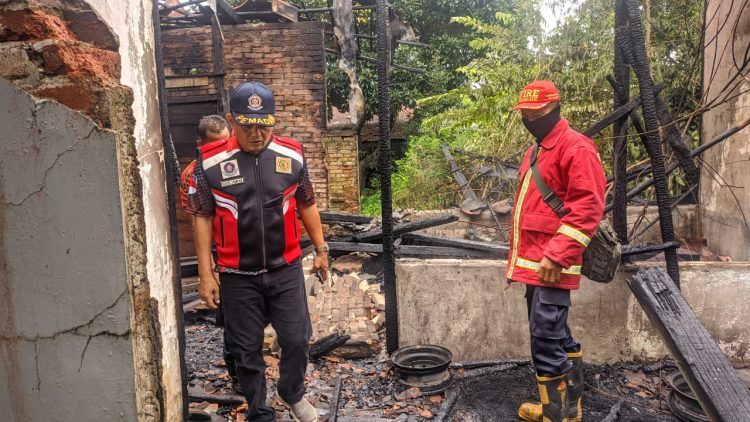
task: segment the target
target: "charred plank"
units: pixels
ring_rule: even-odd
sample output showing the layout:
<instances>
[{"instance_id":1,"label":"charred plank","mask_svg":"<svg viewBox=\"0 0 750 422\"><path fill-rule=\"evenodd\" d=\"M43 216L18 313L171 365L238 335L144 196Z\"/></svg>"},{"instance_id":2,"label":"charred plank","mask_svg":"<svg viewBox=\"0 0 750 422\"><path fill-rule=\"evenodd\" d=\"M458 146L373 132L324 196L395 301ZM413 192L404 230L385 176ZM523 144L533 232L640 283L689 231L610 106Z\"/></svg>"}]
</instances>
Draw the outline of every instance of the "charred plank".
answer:
<instances>
[{"instance_id":1,"label":"charred plank","mask_svg":"<svg viewBox=\"0 0 750 422\"><path fill-rule=\"evenodd\" d=\"M396 237L403 234L419 230L438 226L457 221L459 217L452 215L445 215L434 218L415 222L400 224L393 227L393 236ZM382 230L376 230L353 237L355 241L363 243L369 243L381 241L382 236Z\"/></svg>"},{"instance_id":2,"label":"charred plank","mask_svg":"<svg viewBox=\"0 0 750 422\"><path fill-rule=\"evenodd\" d=\"M331 352L337 348L345 344L351 337L350 335L343 335L336 333L334 333L318 340L311 345L309 355L311 359L316 359L325 355Z\"/></svg>"},{"instance_id":3,"label":"charred plank","mask_svg":"<svg viewBox=\"0 0 750 422\"><path fill-rule=\"evenodd\" d=\"M395 255L402 257L435 257L458 258L474 258L478 259L497 258L500 257L493 252L449 247L426 246L404 245L400 245L395 248ZM328 242L331 251L350 252L362 252L378 254L382 253L383 249L382 245L378 244L347 242Z\"/></svg>"},{"instance_id":4,"label":"charred plank","mask_svg":"<svg viewBox=\"0 0 750 422\"><path fill-rule=\"evenodd\" d=\"M622 245L622 252L621 257L624 259L639 256L639 258L644 259L654 256L668 249L674 249L679 247L679 243L674 241L661 244L644 243L634 244Z\"/></svg>"},{"instance_id":5,"label":"charred plank","mask_svg":"<svg viewBox=\"0 0 750 422\"><path fill-rule=\"evenodd\" d=\"M321 211L320 213L321 222L326 223L346 223L365 224L369 224L373 219L373 217L355 214L340 213L336 212L325 211Z\"/></svg>"},{"instance_id":6,"label":"charred plank","mask_svg":"<svg viewBox=\"0 0 750 422\"><path fill-rule=\"evenodd\" d=\"M629 287L650 320L656 327L672 356L678 364L690 387L711 421L736 422L750 421L750 393L715 341L701 323L672 280L662 269L650 268L642 270L627 280Z\"/></svg>"},{"instance_id":7,"label":"charred plank","mask_svg":"<svg viewBox=\"0 0 750 422\"><path fill-rule=\"evenodd\" d=\"M503 257L507 257L509 250L509 246L503 244L486 242L461 239L450 238L422 233L406 233L401 236L404 239L414 241L417 245L438 246L455 247L460 248L471 249L495 253Z\"/></svg>"}]
</instances>

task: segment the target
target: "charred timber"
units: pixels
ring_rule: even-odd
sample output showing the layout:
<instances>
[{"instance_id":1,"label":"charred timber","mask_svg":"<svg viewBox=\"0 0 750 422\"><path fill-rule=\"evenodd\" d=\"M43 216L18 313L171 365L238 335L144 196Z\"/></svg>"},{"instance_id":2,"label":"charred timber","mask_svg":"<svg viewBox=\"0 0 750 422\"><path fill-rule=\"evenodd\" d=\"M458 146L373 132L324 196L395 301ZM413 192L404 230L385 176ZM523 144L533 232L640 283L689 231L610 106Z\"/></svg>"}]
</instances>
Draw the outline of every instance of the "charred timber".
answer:
<instances>
[{"instance_id":1,"label":"charred timber","mask_svg":"<svg viewBox=\"0 0 750 422\"><path fill-rule=\"evenodd\" d=\"M628 16L628 27L620 27L615 30L620 34L621 46L621 51L625 54L637 77L641 99L641 105L645 124L647 129L645 147L651 160L654 185L660 223L661 238L662 242L670 242L674 240L674 234L666 172L660 141L657 135L659 128L653 84L648 60L645 49L645 43L642 26L640 5L637 0L626 0ZM676 250L668 248L665 252L667 272L678 286L680 278Z\"/></svg>"},{"instance_id":2,"label":"charred timber","mask_svg":"<svg viewBox=\"0 0 750 422\"><path fill-rule=\"evenodd\" d=\"M322 223L346 223L365 224L369 224L373 219L373 217L366 216L362 215L341 213L326 211L319 212Z\"/></svg>"},{"instance_id":3,"label":"charred timber","mask_svg":"<svg viewBox=\"0 0 750 422\"><path fill-rule=\"evenodd\" d=\"M632 258L637 257L641 259L647 259L660 253L668 249L675 249L679 247L679 242L668 242L661 244L644 243L623 245L621 256L624 261L629 260Z\"/></svg>"},{"instance_id":4,"label":"charred timber","mask_svg":"<svg viewBox=\"0 0 750 422\"><path fill-rule=\"evenodd\" d=\"M438 236L421 233L406 233L401 236L403 239L413 241L423 245L432 246L440 246L453 247L478 250L483 251L507 255L509 251L509 246L494 243L461 239L457 239Z\"/></svg>"},{"instance_id":5,"label":"charred timber","mask_svg":"<svg viewBox=\"0 0 750 422\"><path fill-rule=\"evenodd\" d=\"M424 246L408 245L400 245L393 250L397 256L406 257L433 257L456 258L472 258L476 259L503 258L502 253L475 250L450 247ZM361 252L379 254L383 252L383 247L379 244L347 242L327 242L331 251L344 252ZM508 257L505 252L504 257Z\"/></svg>"},{"instance_id":6,"label":"charred timber","mask_svg":"<svg viewBox=\"0 0 750 422\"><path fill-rule=\"evenodd\" d=\"M619 241L623 244L628 244L627 229L627 201L626 197L627 189L627 147L628 117L624 116L614 121L613 132L615 138L613 144L613 171L615 183L613 193L614 212L613 217L613 228L617 234ZM614 59L614 72L612 77L607 77L614 89L615 93L614 103L615 107L622 106L628 103L630 99L630 68L626 61L623 53L619 50L620 40L616 32ZM627 12L623 0L617 0L615 7L615 28L627 25Z\"/></svg>"},{"instance_id":7,"label":"charred timber","mask_svg":"<svg viewBox=\"0 0 750 422\"><path fill-rule=\"evenodd\" d=\"M337 348L345 344L352 336L334 333L318 340L311 345L309 355L311 359L316 359L328 354Z\"/></svg>"},{"instance_id":8,"label":"charred timber","mask_svg":"<svg viewBox=\"0 0 750 422\"><path fill-rule=\"evenodd\" d=\"M691 152L691 157L695 157L720 143L741 130L750 124L750 118L748 118L718 136L712 140L703 144ZM627 193L627 199L629 200L641 193L654 184L654 179L650 178L634 188ZM679 167L678 163L672 163L666 170L667 175ZM605 213L612 210L612 205L610 202L605 209Z\"/></svg>"},{"instance_id":9,"label":"charred timber","mask_svg":"<svg viewBox=\"0 0 750 422\"><path fill-rule=\"evenodd\" d=\"M457 221L459 217L452 215L444 215L436 218L413 222L400 224L393 227L393 236L396 237L403 234L423 229L439 226ZM379 242L383 235L383 230L377 230L356 236L354 236L354 241L362 243L366 243Z\"/></svg>"},{"instance_id":10,"label":"charred timber","mask_svg":"<svg viewBox=\"0 0 750 422\"><path fill-rule=\"evenodd\" d=\"M662 269L650 268L642 270L627 280L629 287L650 320L658 330L668 349L680 368L691 389L710 420L725 422L743 422L750 421L750 393L716 342L701 323L672 280Z\"/></svg>"}]
</instances>

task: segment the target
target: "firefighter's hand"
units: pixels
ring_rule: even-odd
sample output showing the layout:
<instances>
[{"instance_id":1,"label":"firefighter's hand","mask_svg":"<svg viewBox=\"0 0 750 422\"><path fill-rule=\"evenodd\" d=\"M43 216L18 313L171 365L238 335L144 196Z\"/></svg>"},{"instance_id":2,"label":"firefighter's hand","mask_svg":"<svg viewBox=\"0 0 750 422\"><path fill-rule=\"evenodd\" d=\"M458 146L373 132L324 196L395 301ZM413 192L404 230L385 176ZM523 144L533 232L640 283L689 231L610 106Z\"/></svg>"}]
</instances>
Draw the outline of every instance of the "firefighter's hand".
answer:
<instances>
[{"instance_id":1,"label":"firefighter's hand","mask_svg":"<svg viewBox=\"0 0 750 422\"><path fill-rule=\"evenodd\" d=\"M313 266L311 270L312 274L320 273L321 281L325 282L328 281L330 285L329 256L328 252L316 252L313 262Z\"/></svg>"},{"instance_id":2,"label":"firefighter's hand","mask_svg":"<svg viewBox=\"0 0 750 422\"><path fill-rule=\"evenodd\" d=\"M201 300L205 302L208 308L213 310L217 308L220 302L219 284L213 272L208 275L200 277L199 293Z\"/></svg>"},{"instance_id":3,"label":"firefighter's hand","mask_svg":"<svg viewBox=\"0 0 750 422\"><path fill-rule=\"evenodd\" d=\"M544 256L541 261L538 272L540 281L547 283L559 283L562 270L562 266L554 261Z\"/></svg>"}]
</instances>

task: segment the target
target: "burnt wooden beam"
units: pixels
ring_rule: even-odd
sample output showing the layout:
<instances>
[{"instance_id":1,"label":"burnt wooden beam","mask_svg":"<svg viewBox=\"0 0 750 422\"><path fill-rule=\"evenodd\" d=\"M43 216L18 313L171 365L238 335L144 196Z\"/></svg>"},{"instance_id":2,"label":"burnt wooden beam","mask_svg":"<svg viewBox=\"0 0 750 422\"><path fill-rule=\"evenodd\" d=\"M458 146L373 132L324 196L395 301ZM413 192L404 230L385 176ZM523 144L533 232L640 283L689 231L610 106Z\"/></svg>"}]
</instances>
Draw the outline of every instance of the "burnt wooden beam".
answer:
<instances>
[{"instance_id":1,"label":"burnt wooden beam","mask_svg":"<svg viewBox=\"0 0 750 422\"><path fill-rule=\"evenodd\" d=\"M334 385L333 395L330 404L330 408L328 420L330 422L337 422L338 407L340 399L340 395L342 386L342 380L341 376L337 376Z\"/></svg>"},{"instance_id":2,"label":"burnt wooden beam","mask_svg":"<svg viewBox=\"0 0 750 422\"><path fill-rule=\"evenodd\" d=\"M415 222L400 224L393 227L393 236L396 237L402 234L419 230L438 226L457 221L458 217L454 215L445 215L434 218ZM382 236L382 230L377 230L358 235L353 237L356 242L366 243L377 242L381 240Z\"/></svg>"},{"instance_id":3,"label":"burnt wooden beam","mask_svg":"<svg viewBox=\"0 0 750 422\"><path fill-rule=\"evenodd\" d=\"M730 128L715 138L703 144L692 151L689 157L695 157L709 149L717 145L749 125L750 125L750 118L748 118L743 121ZM654 178L652 177L638 185L628 192L626 198L629 200L644 191L652 185L654 184ZM679 163L671 163L664 172L668 175L677 168L679 167ZM606 213L612 210L613 204L609 203L605 208L605 213ZM644 172L651 169L644 169Z\"/></svg>"},{"instance_id":4,"label":"burnt wooden beam","mask_svg":"<svg viewBox=\"0 0 750 422\"><path fill-rule=\"evenodd\" d=\"M449 247L426 246L406 245L400 245L394 248L395 255L403 257L434 257L457 258L465 258L486 259L495 258L492 253L477 250ZM348 242L327 242L331 251L342 252L361 252L379 254L384 250L382 244Z\"/></svg>"},{"instance_id":5,"label":"burnt wooden beam","mask_svg":"<svg viewBox=\"0 0 750 422\"><path fill-rule=\"evenodd\" d=\"M203 3L203 2L207 0L192 0L188 1L177 4L171 6L163 5L159 5L160 8L159 13L163 12L175 10L183 8L187 6Z\"/></svg>"},{"instance_id":6,"label":"burnt wooden beam","mask_svg":"<svg viewBox=\"0 0 750 422\"><path fill-rule=\"evenodd\" d=\"M217 12L220 18L225 18L226 23L235 24L240 24L244 22L244 19L239 16L232 6L231 6L224 0L216 0Z\"/></svg>"},{"instance_id":7,"label":"burnt wooden beam","mask_svg":"<svg viewBox=\"0 0 750 422\"><path fill-rule=\"evenodd\" d=\"M211 77L222 77L226 75L222 70L221 72L217 72L199 73L183 75L165 75L165 79L183 79L188 78Z\"/></svg>"},{"instance_id":8,"label":"burnt wooden beam","mask_svg":"<svg viewBox=\"0 0 750 422\"><path fill-rule=\"evenodd\" d=\"M373 217L366 216L362 215L342 213L326 211L320 211L319 214L322 222L327 223L347 223L364 224L368 224L372 221Z\"/></svg>"},{"instance_id":9,"label":"burnt wooden beam","mask_svg":"<svg viewBox=\"0 0 750 422\"><path fill-rule=\"evenodd\" d=\"M661 244L640 243L636 244L626 244L622 245L621 257L623 261L629 261L629 258L636 257L643 259L647 259L660 253L667 249L679 248L679 243L674 241ZM647 255L645 256L638 256L639 255Z\"/></svg>"},{"instance_id":10,"label":"burnt wooden beam","mask_svg":"<svg viewBox=\"0 0 750 422\"><path fill-rule=\"evenodd\" d=\"M640 98L631 101L620 107L595 124L584 132L584 135L590 138L596 135L602 130L625 116L629 115L640 103Z\"/></svg>"},{"instance_id":11,"label":"burnt wooden beam","mask_svg":"<svg viewBox=\"0 0 750 422\"><path fill-rule=\"evenodd\" d=\"M479 210L489 207L480 200L470 186L469 182L460 170L451 154L447 145L440 145L443 153L451 168L451 175L458 184L464 196L464 200L460 205L461 209L468 214L477 214Z\"/></svg>"},{"instance_id":12,"label":"burnt wooden beam","mask_svg":"<svg viewBox=\"0 0 750 422\"><path fill-rule=\"evenodd\" d=\"M402 235L402 239L413 241L430 246L443 246L477 250L495 254L502 258L508 258L509 246L497 243L493 243L461 239L450 238L422 233L406 233Z\"/></svg>"},{"instance_id":13,"label":"burnt wooden beam","mask_svg":"<svg viewBox=\"0 0 750 422\"><path fill-rule=\"evenodd\" d=\"M685 173L688 183L691 184L697 183L698 179L698 169L690 154L690 148L678 129L670 111L667 105L658 93L654 92L657 115L662 130L661 134L667 140Z\"/></svg>"},{"instance_id":14,"label":"burnt wooden beam","mask_svg":"<svg viewBox=\"0 0 750 422\"><path fill-rule=\"evenodd\" d=\"M310 346L309 355L310 359L316 359L325 355L331 352L337 348L345 344L351 337L350 335L343 335L335 333L319 339Z\"/></svg>"},{"instance_id":15,"label":"burnt wooden beam","mask_svg":"<svg viewBox=\"0 0 750 422\"><path fill-rule=\"evenodd\" d=\"M640 97L639 97L621 106L588 129L583 134L590 138L594 136L607 127L619 120L627 116L640 105L641 101ZM655 95L661 92L663 88L657 85L653 90ZM613 84L613 81L609 82Z\"/></svg>"},{"instance_id":16,"label":"burnt wooden beam","mask_svg":"<svg viewBox=\"0 0 750 422\"><path fill-rule=\"evenodd\" d=\"M670 352L709 419L718 422L743 422L750 421L750 393L715 341L701 323L672 280L662 269L650 268L642 270L627 280L629 287L650 320L656 327Z\"/></svg>"},{"instance_id":17,"label":"burnt wooden beam","mask_svg":"<svg viewBox=\"0 0 750 422\"><path fill-rule=\"evenodd\" d=\"M177 97L167 98L167 105L176 104L204 103L212 102L216 102L218 98L214 95L197 95L199 96Z\"/></svg>"},{"instance_id":18,"label":"burnt wooden beam","mask_svg":"<svg viewBox=\"0 0 750 422\"><path fill-rule=\"evenodd\" d=\"M240 405L246 402L243 396L237 395L218 395L208 394L195 387L188 387L188 398L190 402L200 402L205 401L211 403L215 403L225 405Z\"/></svg>"},{"instance_id":19,"label":"burnt wooden beam","mask_svg":"<svg viewBox=\"0 0 750 422\"><path fill-rule=\"evenodd\" d=\"M224 78L225 72L223 64L223 51L224 43L221 30L220 22L215 15L211 15L212 51L212 58L214 69L216 75L214 82L217 92L217 111L220 116L224 116L229 110L224 84ZM224 0L219 1L229 7ZM218 2L216 7L220 8L219 4Z\"/></svg>"}]
</instances>

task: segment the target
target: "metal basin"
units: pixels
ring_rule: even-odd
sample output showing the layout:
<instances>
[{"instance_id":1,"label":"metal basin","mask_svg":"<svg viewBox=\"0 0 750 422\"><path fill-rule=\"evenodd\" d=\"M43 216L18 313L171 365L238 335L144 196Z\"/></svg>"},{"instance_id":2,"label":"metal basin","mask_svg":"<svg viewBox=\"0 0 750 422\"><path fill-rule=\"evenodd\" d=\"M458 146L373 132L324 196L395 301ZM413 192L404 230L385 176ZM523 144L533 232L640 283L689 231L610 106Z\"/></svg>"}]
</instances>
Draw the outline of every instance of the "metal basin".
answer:
<instances>
[{"instance_id":1,"label":"metal basin","mask_svg":"<svg viewBox=\"0 0 750 422\"><path fill-rule=\"evenodd\" d=\"M452 359L452 353L444 347L433 345L418 345L404 347L397 350L391 356L400 382L405 385L420 388L422 392L428 394L442 391L451 384L451 376L448 369Z\"/></svg>"},{"instance_id":2,"label":"metal basin","mask_svg":"<svg viewBox=\"0 0 750 422\"><path fill-rule=\"evenodd\" d=\"M675 371L666 378L672 389L668 397L668 404L673 413L681 420L689 422L708 422L709 420L688 384L680 371Z\"/></svg>"}]
</instances>

